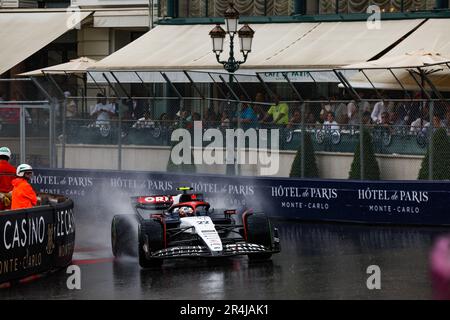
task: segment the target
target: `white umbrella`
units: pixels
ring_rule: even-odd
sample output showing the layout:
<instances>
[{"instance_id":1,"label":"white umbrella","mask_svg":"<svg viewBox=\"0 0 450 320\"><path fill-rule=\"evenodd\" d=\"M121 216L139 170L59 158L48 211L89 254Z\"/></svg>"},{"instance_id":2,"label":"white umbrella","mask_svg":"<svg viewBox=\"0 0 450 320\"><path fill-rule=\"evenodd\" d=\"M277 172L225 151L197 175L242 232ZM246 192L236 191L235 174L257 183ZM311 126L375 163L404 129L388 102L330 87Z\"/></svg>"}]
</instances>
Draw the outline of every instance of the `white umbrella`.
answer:
<instances>
[{"instance_id":1,"label":"white umbrella","mask_svg":"<svg viewBox=\"0 0 450 320\"><path fill-rule=\"evenodd\" d=\"M98 61L96 60L85 57L81 57L76 59L71 60L68 62L56 65L19 74L19 76L42 76L45 74L58 74L62 75L67 74L81 74L86 73L86 70L94 65Z\"/></svg>"}]
</instances>

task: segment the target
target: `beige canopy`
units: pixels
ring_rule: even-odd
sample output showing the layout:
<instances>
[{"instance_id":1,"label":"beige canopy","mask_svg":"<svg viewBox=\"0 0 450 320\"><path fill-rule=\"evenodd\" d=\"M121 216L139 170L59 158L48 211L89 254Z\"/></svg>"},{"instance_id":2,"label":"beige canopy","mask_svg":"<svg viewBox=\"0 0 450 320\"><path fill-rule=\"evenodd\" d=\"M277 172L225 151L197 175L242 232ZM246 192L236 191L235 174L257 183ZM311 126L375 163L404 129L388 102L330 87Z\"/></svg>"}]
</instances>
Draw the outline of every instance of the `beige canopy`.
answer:
<instances>
[{"instance_id":1,"label":"beige canopy","mask_svg":"<svg viewBox=\"0 0 450 320\"><path fill-rule=\"evenodd\" d=\"M56 65L23 73L19 74L19 76L42 76L45 74L79 74L86 73L86 69L93 67L97 60L92 59L85 57L81 57L76 59L70 60L69 62Z\"/></svg>"},{"instance_id":2,"label":"beige canopy","mask_svg":"<svg viewBox=\"0 0 450 320\"><path fill-rule=\"evenodd\" d=\"M438 90L443 91L450 91L450 57L445 56L437 52L430 52L422 50L419 50L395 56L388 56L372 61L353 64L343 67L343 69L356 69L361 71L349 79L350 84L356 88L373 88L387 90L421 90L419 83L426 89L431 89L425 77L429 79Z\"/></svg>"},{"instance_id":3,"label":"beige canopy","mask_svg":"<svg viewBox=\"0 0 450 320\"><path fill-rule=\"evenodd\" d=\"M399 21L384 21L382 30L368 30L365 21L347 22L329 22L252 24L255 34L251 52L246 63L242 65L242 69L269 69L273 70L288 69L293 70L306 67L320 67L339 66L365 59L369 59L381 52L420 24L422 19ZM222 66L216 62L216 58L213 52L209 32L215 26L211 25L159 25L138 39L100 61L95 66L91 71L126 70L132 71L139 70L161 70L165 69L176 70L208 70L212 69L223 70ZM240 59L239 45L235 42L237 59ZM227 48L221 59L227 59ZM223 47L228 48L228 42Z\"/></svg>"},{"instance_id":4,"label":"beige canopy","mask_svg":"<svg viewBox=\"0 0 450 320\"><path fill-rule=\"evenodd\" d=\"M65 33L73 28L90 14L92 12L81 12L72 18L66 11L50 11L43 12L36 10L16 12L11 12L7 10L3 11L0 10L0 37L1 41L0 50L0 75L7 71L33 54Z\"/></svg>"},{"instance_id":5,"label":"beige canopy","mask_svg":"<svg viewBox=\"0 0 450 320\"><path fill-rule=\"evenodd\" d=\"M343 67L345 69L359 69L394 68L401 68L422 67L433 66L431 65L450 63L450 57L446 57L437 52L434 52L422 50L415 50L417 51L408 52L400 55L383 57L379 59L372 61L357 63L348 65Z\"/></svg>"}]
</instances>

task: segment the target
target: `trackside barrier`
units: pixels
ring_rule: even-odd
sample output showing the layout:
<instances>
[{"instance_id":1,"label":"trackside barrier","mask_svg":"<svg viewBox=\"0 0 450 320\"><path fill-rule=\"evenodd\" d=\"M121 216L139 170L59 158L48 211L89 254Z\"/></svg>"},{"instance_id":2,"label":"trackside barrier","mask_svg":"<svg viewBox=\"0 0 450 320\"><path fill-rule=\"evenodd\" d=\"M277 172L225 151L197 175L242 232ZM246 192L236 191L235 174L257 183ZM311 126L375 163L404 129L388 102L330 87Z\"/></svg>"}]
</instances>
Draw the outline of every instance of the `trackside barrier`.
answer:
<instances>
[{"instance_id":1,"label":"trackside barrier","mask_svg":"<svg viewBox=\"0 0 450 320\"><path fill-rule=\"evenodd\" d=\"M69 265L72 260L75 240L75 226L73 210L74 206L73 201L69 198L57 196L50 199L55 199L55 203L39 206L29 209L4 211L0 213L0 283L15 280L50 271Z\"/></svg>"},{"instance_id":2,"label":"trackside barrier","mask_svg":"<svg viewBox=\"0 0 450 320\"><path fill-rule=\"evenodd\" d=\"M77 216L84 216L90 219L106 219L109 215L130 212L131 208L129 196L160 194L177 194L176 188L180 186L191 186L196 193L204 193L206 199L216 208L239 209L246 207L264 211L271 217L317 221L340 221L366 223L432 225L450 225L450 213L448 209L448 200L450 196L450 182L412 181L387 181L331 180L254 177L237 177L221 175L198 175L155 172L137 172L98 170L37 169L32 181L33 185L41 192L61 194L72 198L77 204Z\"/></svg>"}]
</instances>

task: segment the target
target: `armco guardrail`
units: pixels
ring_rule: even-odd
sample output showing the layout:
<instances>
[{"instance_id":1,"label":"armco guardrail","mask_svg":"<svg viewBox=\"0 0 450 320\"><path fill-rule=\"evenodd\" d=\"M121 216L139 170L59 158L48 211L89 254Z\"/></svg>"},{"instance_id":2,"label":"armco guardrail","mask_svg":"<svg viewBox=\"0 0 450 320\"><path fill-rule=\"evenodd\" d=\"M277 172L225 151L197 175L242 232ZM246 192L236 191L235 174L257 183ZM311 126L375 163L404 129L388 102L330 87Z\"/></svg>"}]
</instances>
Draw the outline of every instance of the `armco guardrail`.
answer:
<instances>
[{"instance_id":1,"label":"armco guardrail","mask_svg":"<svg viewBox=\"0 0 450 320\"><path fill-rule=\"evenodd\" d=\"M50 200L49 204L22 210L11 210L0 213L0 283L6 282L57 269L69 265L72 259L75 241L75 226L73 210L73 201L69 198L58 196L49 196Z\"/></svg>"}]
</instances>

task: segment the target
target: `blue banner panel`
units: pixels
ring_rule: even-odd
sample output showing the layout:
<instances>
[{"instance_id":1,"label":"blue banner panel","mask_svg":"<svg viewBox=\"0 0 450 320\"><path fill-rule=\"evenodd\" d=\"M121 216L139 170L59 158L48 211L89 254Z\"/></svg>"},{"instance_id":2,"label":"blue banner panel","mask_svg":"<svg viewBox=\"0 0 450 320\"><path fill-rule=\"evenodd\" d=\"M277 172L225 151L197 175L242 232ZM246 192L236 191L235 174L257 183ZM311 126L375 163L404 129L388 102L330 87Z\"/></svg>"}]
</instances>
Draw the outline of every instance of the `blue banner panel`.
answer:
<instances>
[{"instance_id":1,"label":"blue banner panel","mask_svg":"<svg viewBox=\"0 0 450 320\"><path fill-rule=\"evenodd\" d=\"M317 221L341 221L367 223L438 225L450 225L449 195L450 189L450 182L400 181L373 181L325 180L255 177L233 177L221 175L177 174L172 173L123 171L52 169L38 169L32 181L37 191L64 195L73 199L79 209L77 214L90 215L100 214L103 210L117 214L131 212L130 196L177 194L176 188L180 186L188 186L193 188L193 192L204 194L213 207L234 209L251 208L264 211L271 217Z\"/></svg>"}]
</instances>

